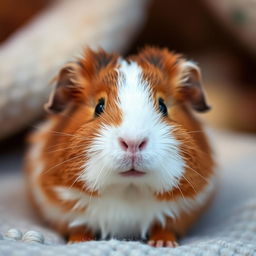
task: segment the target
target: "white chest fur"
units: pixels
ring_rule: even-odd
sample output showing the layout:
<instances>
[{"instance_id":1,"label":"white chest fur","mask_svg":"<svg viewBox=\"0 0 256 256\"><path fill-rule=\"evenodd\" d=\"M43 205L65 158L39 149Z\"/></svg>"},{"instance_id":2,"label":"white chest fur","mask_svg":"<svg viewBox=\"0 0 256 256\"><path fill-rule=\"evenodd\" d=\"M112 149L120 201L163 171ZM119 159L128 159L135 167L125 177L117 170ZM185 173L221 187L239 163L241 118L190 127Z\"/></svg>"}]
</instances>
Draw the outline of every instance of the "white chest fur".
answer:
<instances>
[{"instance_id":1,"label":"white chest fur","mask_svg":"<svg viewBox=\"0 0 256 256\"><path fill-rule=\"evenodd\" d=\"M160 201L156 199L151 191L147 189L143 189L132 186L125 188L119 188L113 187L104 192L104 195L97 197L90 197L90 196L73 189L69 189L62 187L56 187L56 191L61 199L66 200L77 200L77 203L74 207L72 212L70 212L66 218L71 226L75 226L86 225L96 232L100 231L102 238L106 238L107 236L119 238L140 237L144 238L151 225L154 221L158 221L164 225L166 216L174 218L179 216L182 211L191 211L204 203L212 192L213 188L213 184L209 183L202 192L197 195L194 199L190 198L181 198L175 201ZM82 208L86 207L86 211L77 213L76 209Z\"/></svg>"}]
</instances>

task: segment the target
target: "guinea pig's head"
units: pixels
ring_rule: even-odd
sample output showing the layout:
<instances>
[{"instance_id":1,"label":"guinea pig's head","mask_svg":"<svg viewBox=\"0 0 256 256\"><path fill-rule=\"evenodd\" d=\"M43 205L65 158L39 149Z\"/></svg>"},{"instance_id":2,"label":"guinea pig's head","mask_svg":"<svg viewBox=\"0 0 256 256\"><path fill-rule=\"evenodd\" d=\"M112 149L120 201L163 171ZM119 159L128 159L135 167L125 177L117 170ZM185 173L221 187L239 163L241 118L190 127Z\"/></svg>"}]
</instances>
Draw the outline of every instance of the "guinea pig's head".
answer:
<instances>
[{"instance_id":1,"label":"guinea pig's head","mask_svg":"<svg viewBox=\"0 0 256 256\"><path fill-rule=\"evenodd\" d=\"M146 186L157 192L167 191L175 187L185 172L185 161L182 155L181 144L187 130L171 116L171 109L176 105L189 110L204 111L208 110L201 84L200 71L196 64L185 60L182 56L174 54L165 49L146 48L137 55L131 57L126 60L114 54L109 54L101 50L97 52L87 49L83 57L75 62L68 63L60 72L57 78L55 87L46 106L47 110L55 115L57 119L63 120L64 115L66 121L65 128L74 135L71 139L72 146L66 149L72 151L72 155L77 155L75 162L79 163L74 170L79 181L84 183L88 189L96 191L103 190L108 187L117 185L126 186L132 185ZM177 130L183 131L178 137Z\"/></svg>"}]
</instances>

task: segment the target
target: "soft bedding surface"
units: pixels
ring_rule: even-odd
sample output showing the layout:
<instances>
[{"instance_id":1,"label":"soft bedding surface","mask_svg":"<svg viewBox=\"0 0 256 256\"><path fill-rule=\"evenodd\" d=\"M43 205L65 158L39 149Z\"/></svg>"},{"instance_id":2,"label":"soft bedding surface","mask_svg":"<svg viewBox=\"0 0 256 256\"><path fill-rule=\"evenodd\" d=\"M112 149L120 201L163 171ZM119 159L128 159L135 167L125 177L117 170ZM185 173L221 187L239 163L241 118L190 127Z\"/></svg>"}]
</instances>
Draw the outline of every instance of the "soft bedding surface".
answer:
<instances>
[{"instance_id":1,"label":"soft bedding surface","mask_svg":"<svg viewBox=\"0 0 256 256\"><path fill-rule=\"evenodd\" d=\"M0 187L0 256L10 256L41 255L45 256L98 255L109 255L113 256L126 255L201 255L205 256L210 255L245 255L252 256L256 254L256 137L250 136L211 131L210 136L213 144L218 165L219 186L216 197L212 205L200 221L196 224L194 228L185 238L180 241L180 246L176 248L152 248L140 242L133 242L112 240L108 241L96 241L69 245L65 245L64 241L54 232L42 226L34 215L26 198L24 180L20 177L22 173L7 174L3 170L21 169L19 162L13 155L8 159L0 156L0 166L1 170ZM30 230L38 231L44 235L44 243L41 237L37 243L34 236L30 237L31 233L25 233ZM21 232L16 240L11 236L18 230ZM7 231L12 228L17 229L16 231Z\"/></svg>"}]
</instances>

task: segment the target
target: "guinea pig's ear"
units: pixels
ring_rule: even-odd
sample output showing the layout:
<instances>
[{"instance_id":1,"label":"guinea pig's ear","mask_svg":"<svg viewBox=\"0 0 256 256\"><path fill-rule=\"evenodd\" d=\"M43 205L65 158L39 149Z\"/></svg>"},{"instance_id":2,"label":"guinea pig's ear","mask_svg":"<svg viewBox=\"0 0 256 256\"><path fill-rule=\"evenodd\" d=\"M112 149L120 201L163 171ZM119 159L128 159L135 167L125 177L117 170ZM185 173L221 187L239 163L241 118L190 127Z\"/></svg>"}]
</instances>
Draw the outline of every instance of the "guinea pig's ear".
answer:
<instances>
[{"instance_id":1,"label":"guinea pig's ear","mask_svg":"<svg viewBox=\"0 0 256 256\"><path fill-rule=\"evenodd\" d=\"M55 81L56 81L54 88L51 93L48 101L45 105L45 108L47 112L56 114L61 112L65 110L67 106L75 100L80 92L80 88L76 81L76 77L78 74L80 67L79 63L73 62L69 62L66 66L62 68L57 76L54 80Z\"/></svg>"},{"instance_id":2,"label":"guinea pig's ear","mask_svg":"<svg viewBox=\"0 0 256 256\"><path fill-rule=\"evenodd\" d=\"M182 60L178 63L179 69L179 76L178 80L177 91L175 92L179 95L177 95L180 100L188 102L192 107L195 110L199 112L205 112L209 110L210 110L210 106L206 103L205 94L202 85L200 68L193 62L189 61Z\"/></svg>"}]
</instances>

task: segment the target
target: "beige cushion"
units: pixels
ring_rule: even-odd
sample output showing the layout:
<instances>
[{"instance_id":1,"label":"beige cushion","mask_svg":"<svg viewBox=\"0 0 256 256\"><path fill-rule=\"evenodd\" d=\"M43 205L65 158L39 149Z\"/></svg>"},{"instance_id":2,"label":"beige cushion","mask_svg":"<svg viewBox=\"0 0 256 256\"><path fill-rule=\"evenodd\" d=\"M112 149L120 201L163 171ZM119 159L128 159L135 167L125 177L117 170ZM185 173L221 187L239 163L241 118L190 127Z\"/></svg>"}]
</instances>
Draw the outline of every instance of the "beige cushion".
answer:
<instances>
[{"instance_id":1,"label":"beige cushion","mask_svg":"<svg viewBox=\"0 0 256 256\"><path fill-rule=\"evenodd\" d=\"M58 0L51 6L29 24L17 33L0 47L0 126L0 139L5 137L23 128L29 124L42 113L42 105L46 102L50 89L49 82L61 66L75 56L79 56L82 52L83 47L88 46L95 48L101 47L108 51L123 52L130 43L135 34L140 28L144 21L146 9L149 0L78 0L69 1L65 0Z\"/></svg>"}]
</instances>

